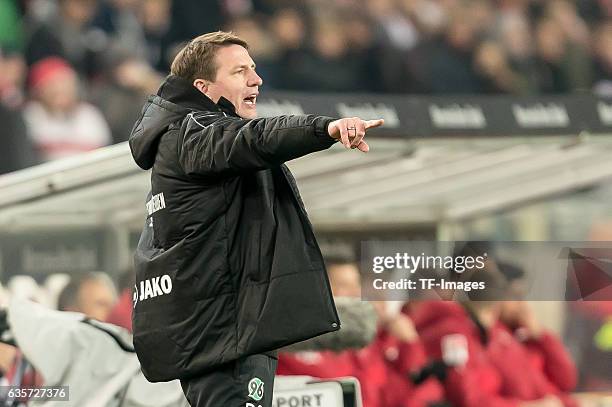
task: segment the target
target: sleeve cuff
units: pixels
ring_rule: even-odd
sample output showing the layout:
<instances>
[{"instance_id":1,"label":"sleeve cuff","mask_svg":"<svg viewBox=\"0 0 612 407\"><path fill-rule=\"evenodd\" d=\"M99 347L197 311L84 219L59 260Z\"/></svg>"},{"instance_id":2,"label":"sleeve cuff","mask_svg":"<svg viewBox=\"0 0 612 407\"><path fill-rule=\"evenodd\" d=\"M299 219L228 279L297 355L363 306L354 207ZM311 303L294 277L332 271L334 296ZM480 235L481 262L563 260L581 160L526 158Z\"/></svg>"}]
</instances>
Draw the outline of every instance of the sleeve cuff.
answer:
<instances>
[{"instance_id":1,"label":"sleeve cuff","mask_svg":"<svg viewBox=\"0 0 612 407\"><path fill-rule=\"evenodd\" d=\"M331 137L328 132L328 128L329 124L335 120L337 120L333 118L324 116L316 117L314 124L315 132L315 136L322 141L328 142L330 146L338 141Z\"/></svg>"}]
</instances>

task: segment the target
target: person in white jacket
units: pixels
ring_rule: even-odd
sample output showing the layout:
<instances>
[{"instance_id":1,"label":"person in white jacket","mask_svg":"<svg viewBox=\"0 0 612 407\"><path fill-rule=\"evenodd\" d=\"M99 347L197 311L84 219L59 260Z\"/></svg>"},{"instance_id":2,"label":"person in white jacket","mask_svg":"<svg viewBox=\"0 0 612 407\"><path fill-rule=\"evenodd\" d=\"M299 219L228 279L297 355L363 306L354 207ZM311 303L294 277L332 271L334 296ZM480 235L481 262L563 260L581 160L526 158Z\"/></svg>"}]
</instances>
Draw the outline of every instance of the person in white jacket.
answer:
<instances>
[{"instance_id":1,"label":"person in white jacket","mask_svg":"<svg viewBox=\"0 0 612 407\"><path fill-rule=\"evenodd\" d=\"M30 71L29 87L33 99L25 106L24 115L29 135L44 161L48 161L73 155L111 144L111 134L108 125L99 110L91 104L81 101L79 97L78 78L72 67L64 60L58 57L48 57L34 64Z\"/></svg>"}]
</instances>

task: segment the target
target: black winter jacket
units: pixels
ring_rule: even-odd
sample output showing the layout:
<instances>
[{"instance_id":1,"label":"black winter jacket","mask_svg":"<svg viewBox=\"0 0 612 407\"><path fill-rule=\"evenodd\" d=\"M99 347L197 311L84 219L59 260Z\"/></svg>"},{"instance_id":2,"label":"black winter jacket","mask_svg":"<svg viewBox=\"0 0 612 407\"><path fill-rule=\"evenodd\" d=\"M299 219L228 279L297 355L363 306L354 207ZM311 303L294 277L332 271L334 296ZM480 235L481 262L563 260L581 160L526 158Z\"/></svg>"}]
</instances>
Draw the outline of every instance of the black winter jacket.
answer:
<instances>
[{"instance_id":1,"label":"black winter jacket","mask_svg":"<svg viewBox=\"0 0 612 407\"><path fill-rule=\"evenodd\" d=\"M332 118L304 115L245 120L237 116L231 103L222 98L217 105L184 80L170 75L155 96L150 97L130 136L129 144L136 163L143 169L151 169L151 190L146 203L148 214L135 256L136 278L133 319L134 343L145 376L151 381L165 381L193 377L245 355L265 352L339 329L339 322L322 257L293 177L284 162L291 159L328 148L334 143L325 130Z\"/></svg>"}]
</instances>

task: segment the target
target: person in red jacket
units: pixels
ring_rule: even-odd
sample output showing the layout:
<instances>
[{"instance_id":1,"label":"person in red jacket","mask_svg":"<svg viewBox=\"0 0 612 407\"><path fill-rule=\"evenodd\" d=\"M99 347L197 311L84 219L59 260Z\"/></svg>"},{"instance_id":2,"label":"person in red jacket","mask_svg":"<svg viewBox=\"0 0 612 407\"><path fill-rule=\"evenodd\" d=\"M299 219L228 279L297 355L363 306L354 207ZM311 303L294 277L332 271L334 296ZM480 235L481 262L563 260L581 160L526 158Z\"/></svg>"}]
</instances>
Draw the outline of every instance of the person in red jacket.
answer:
<instances>
[{"instance_id":1,"label":"person in red jacket","mask_svg":"<svg viewBox=\"0 0 612 407\"><path fill-rule=\"evenodd\" d=\"M499 318L503 304L495 299L501 298L507 289L505 279L496 272L486 270L474 278L485 282L487 289L471 292L469 300L464 303L449 302L430 307L427 303L421 305L420 313L435 312L437 316L428 318L424 314L419 317L421 329L419 333L430 357L444 361L448 364L445 386L447 398L457 407L576 407L576 402L567 394L551 383L542 370L534 367L531 356L523 344L516 340L499 322Z\"/></svg>"},{"instance_id":2,"label":"person in red jacket","mask_svg":"<svg viewBox=\"0 0 612 407\"><path fill-rule=\"evenodd\" d=\"M574 363L561 341L552 333L542 328L533 313L527 302L518 301L514 302L502 302L500 329L504 329L523 345L529 357L531 366L542 372L552 385L562 392L570 392L575 389L577 382L577 371Z\"/></svg>"},{"instance_id":3,"label":"person in red jacket","mask_svg":"<svg viewBox=\"0 0 612 407\"><path fill-rule=\"evenodd\" d=\"M424 350L412 323L408 317L400 313L389 313L384 302L379 302L375 305L379 316L379 331L373 343L365 348L357 350L348 350L338 353L327 351L314 352L280 353L277 374L282 375L308 375L320 378L331 378L347 376L355 377L360 381L364 407L427 407L443 400L443 388L434 378L417 387L409 380L409 375L423 367L427 361ZM354 263L345 261L328 262L328 272L334 297L350 296L355 297L361 296L361 286L358 268Z\"/></svg>"},{"instance_id":4,"label":"person in red jacket","mask_svg":"<svg viewBox=\"0 0 612 407\"><path fill-rule=\"evenodd\" d=\"M366 357L361 364L361 371L370 374L363 380L370 380L377 377L374 360L383 360L386 381L382 388L383 394L381 398L384 406L408 407L435 406L445 405L443 386L433 375L419 381L418 385L414 383L413 378L418 375L430 362L412 320L406 314L389 311L386 303L380 302L375 304L379 315L379 329L375 341L366 349L371 353L368 366ZM363 352L358 352L357 356L362 356Z\"/></svg>"},{"instance_id":5,"label":"person in red jacket","mask_svg":"<svg viewBox=\"0 0 612 407\"><path fill-rule=\"evenodd\" d=\"M562 342L552 333L543 328L536 317L528 302L524 301L525 291L524 284L525 272L520 268L510 264L500 263L498 267L507 280L508 290L518 300L512 301L503 301L501 306L500 319L500 327L504 328L520 342L528 353L532 366L542 372L553 386L562 392L572 392L576 387L578 378L575 364Z\"/></svg>"}]
</instances>

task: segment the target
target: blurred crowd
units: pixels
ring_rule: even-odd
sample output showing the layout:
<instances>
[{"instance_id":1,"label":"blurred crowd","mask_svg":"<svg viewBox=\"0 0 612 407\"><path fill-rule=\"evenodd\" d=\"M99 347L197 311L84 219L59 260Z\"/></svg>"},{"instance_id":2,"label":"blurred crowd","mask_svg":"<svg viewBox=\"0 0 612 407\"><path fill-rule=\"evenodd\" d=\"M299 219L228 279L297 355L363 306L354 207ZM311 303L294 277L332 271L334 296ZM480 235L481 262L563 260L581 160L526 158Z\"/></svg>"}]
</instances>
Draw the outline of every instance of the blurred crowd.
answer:
<instances>
[{"instance_id":1,"label":"blurred crowd","mask_svg":"<svg viewBox=\"0 0 612 407\"><path fill-rule=\"evenodd\" d=\"M181 44L199 34L220 29L231 30L248 41L266 89L324 92L359 92L441 94L503 93L516 95L590 91L612 95L612 0L206 0L0 0L0 138L6 147L0 155L0 174L39 163L126 140L147 94L154 93Z\"/></svg>"}]
</instances>

